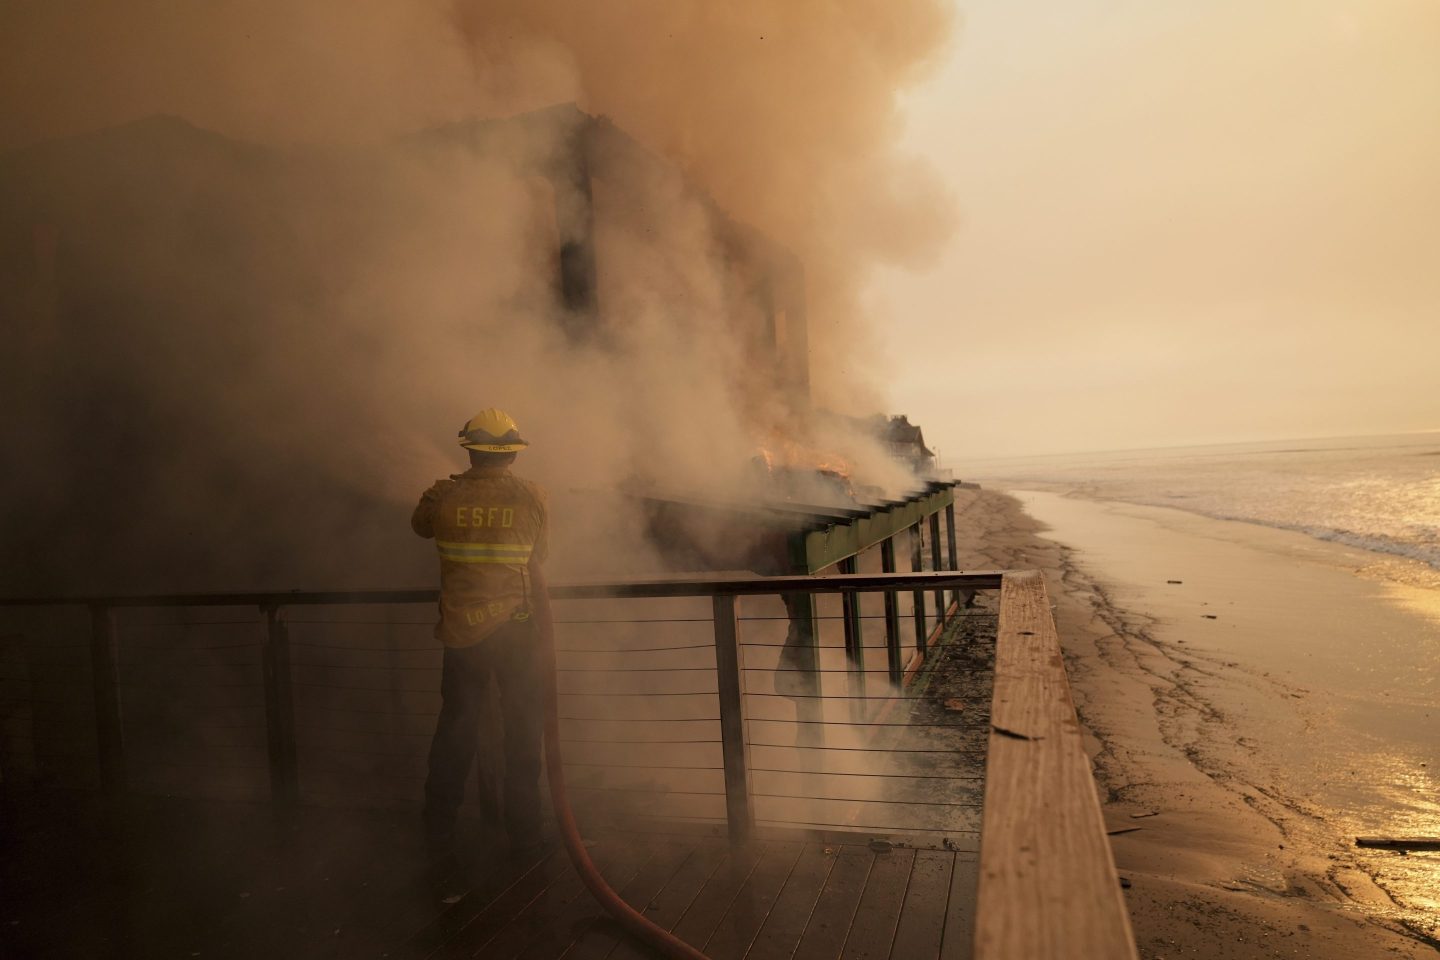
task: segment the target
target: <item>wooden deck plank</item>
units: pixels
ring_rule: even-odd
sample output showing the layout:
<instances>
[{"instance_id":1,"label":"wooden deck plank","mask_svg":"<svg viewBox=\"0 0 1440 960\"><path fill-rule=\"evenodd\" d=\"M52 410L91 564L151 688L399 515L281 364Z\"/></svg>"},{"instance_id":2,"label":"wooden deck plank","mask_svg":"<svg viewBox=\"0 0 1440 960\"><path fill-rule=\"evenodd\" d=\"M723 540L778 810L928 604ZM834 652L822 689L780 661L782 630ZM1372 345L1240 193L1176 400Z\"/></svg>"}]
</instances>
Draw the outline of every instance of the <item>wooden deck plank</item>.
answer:
<instances>
[{"instance_id":1,"label":"wooden deck plank","mask_svg":"<svg viewBox=\"0 0 1440 960\"><path fill-rule=\"evenodd\" d=\"M698 854L697 848L690 842L664 837L658 851L631 881L617 891L623 900L644 914L652 900L689 860ZM562 956L570 960L602 960L609 955L624 934L620 927L605 914L596 917L569 943L564 946L560 953L547 955L554 957Z\"/></svg>"},{"instance_id":2,"label":"wooden deck plank","mask_svg":"<svg viewBox=\"0 0 1440 960\"><path fill-rule=\"evenodd\" d=\"M876 855L841 955L842 960L887 960L890 956L910 873L916 857L916 851L902 848Z\"/></svg>"},{"instance_id":3,"label":"wooden deck plank","mask_svg":"<svg viewBox=\"0 0 1440 960\"><path fill-rule=\"evenodd\" d=\"M746 956L760 929L780 903L780 895L784 888L794 877L809 852L813 858L823 857L823 847L815 844L798 844L777 851L762 861L741 889L717 929L703 949L712 960L739 960ZM814 867L807 861L804 867L810 871Z\"/></svg>"},{"instance_id":4,"label":"wooden deck plank","mask_svg":"<svg viewBox=\"0 0 1440 960\"><path fill-rule=\"evenodd\" d=\"M383 942L388 916L378 911L367 917L359 913L364 904L379 904L383 911L401 900L414 875L409 839L394 828L407 821L389 815L357 812L341 817L302 808L292 818L277 818L266 806L134 797L120 810L103 813L89 798L53 797L22 821L0 869L9 915L24 922L5 926L0 955L36 957L188 955L193 952L226 951L239 955L344 956L356 942Z\"/></svg>"},{"instance_id":5,"label":"wooden deck plank","mask_svg":"<svg viewBox=\"0 0 1440 960\"><path fill-rule=\"evenodd\" d=\"M645 906L644 913L653 922L671 932L688 912L703 889L721 872L731 868L733 857L727 844L713 841L697 841L695 852L650 900ZM631 938L621 937L609 955L610 960L653 960L653 952L647 950Z\"/></svg>"},{"instance_id":6,"label":"wooden deck plank","mask_svg":"<svg viewBox=\"0 0 1440 960\"><path fill-rule=\"evenodd\" d=\"M1043 579L1037 571L1005 575L1002 585L981 846L975 954L978 960L1042 959L1078 956L1135 960L1137 953L1105 831L1090 764L1086 755Z\"/></svg>"},{"instance_id":7,"label":"wooden deck plank","mask_svg":"<svg viewBox=\"0 0 1440 960\"><path fill-rule=\"evenodd\" d=\"M335 960L358 960L372 956L375 942L394 947L388 951L392 960L411 955L408 951L429 952L416 941L407 946L417 932L437 922L448 912L464 913L499 893L524 870L517 865L482 882L471 881L460 886L466 901L447 905L443 898L456 892L451 885L443 884L432 869L420 863L404 874L405 881L385 905L367 903L358 908L373 910L372 923L379 926L372 939L348 938L345 948L336 955Z\"/></svg>"},{"instance_id":8,"label":"wooden deck plank","mask_svg":"<svg viewBox=\"0 0 1440 960\"><path fill-rule=\"evenodd\" d=\"M601 910L590 896L579 875L567 859L568 874L560 877L523 908L507 923L469 954L477 960L513 960L533 945L547 946L547 941L563 939L566 944L573 940L573 926L598 915ZM598 845L590 851L594 864L609 884L622 886L632 878L655 851L654 846L647 843L633 842L626 838ZM552 948L563 949L562 945L551 943Z\"/></svg>"},{"instance_id":9,"label":"wooden deck plank","mask_svg":"<svg viewBox=\"0 0 1440 960\"><path fill-rule=\"evenodd\" d=\"M833 960L840 955L876 857L867 847L847 845L841 848L835 863L816 903L792 960Z\"/></svg>"},{"instance_id":10,"label":"wooden deck plank","mask_svg":"<svg viewBox=\"0 0 1440 960\"><path fill-rule=\"evenodd\" d=\"M979 872L978 853L963 851L956 853L952 874L951 885L941 950L941 960L969 960L973 955L976 897Z\"/></svg>"},{"instance_id":11,"label":"wooden deck plank","mask_svg":"<svg viewBox=\"0 0 1440 960\"><path fill-rule=\"evenodd\" d=\"M820 843L812 843L807 845L746 955L747 960L788 960L798 945L837 859L839 848Z\"/></svg>"},{"instance_id":12,"label":"wooden deck plank","mask_svg":"<svg viewBox=\"0 0 1440 960\"><path fill-rule=\"evenodd\" d=\"M571 869L563 853L557 851L533 867L496 894L477 896L475 890L457 905L465 908L444 914L410 939L413 947L408 955L432 957L451 957L468 956L466 945L485 941L527 904Z\"/></svg>"},{"instance_id":13,"label":"wooden deck plank","mask_svg":"<svg viewBox=\"0 0 1440 960\"><path fill-rule=\"evenodd\" d=\"M419 829L415 828L393 836L373 836L361 847L367 853L360 863L345 855L335 858L313 852L307 859L323 871L319 884L291 873L284 883L306 891L304 896L295 896L294 889L252 892L245 902L250 913L226 918L226 923L267 924L279 929L304 930L304 934L286 937L282 951L300 956L321 955L336 959L372 955L375 944L405 939L419 926L435 918L446 908L431 885L420 852ZM298 834L316 829L315 820L308 818L296 829L293 842L300 848L307 843Z\"/></svg>"},{"instance_id":14,"label":"wooden deck plank","mask_svg":"<svg viewBox=\"0 0 1440 960\"><path fill-rule=\"evenodd\" d=\"M24 917L24 923L7 924L0 937L0 956L53 957L122 955L129 956L188 953L215 940L211 926L217 909L225 919L246 901L237 895L249 889L248 864L222 854L227 847L223 833L204 820L186 825L194 832L188 837L163 820L168 801L139 801L125 816L105 811L98 798L87 798L77 803L56 802L57 820L40 813L33 831L6 837L3 875L6 918ZM272 843L257 844L253 855L267 864L287 864L285 852ZM291 930L275 931L260 931L268 947L282 949ZM151 846L151 837L164 837L165 843ZM254 817L244 821L249 830L257 826Z\"/></svg>"},{"instance_id":15,"label":"wooden deck plank","mask_svg":"<svg viewBox=\"0 0 1440 960\"><path fill-rule=\"evenodd\" d=\"M907 960L922 960L939 957L947 912L955 854L949 851L917 851L892 948L893 956Z\"/></svg>"},{"instance_id":16,"label":"wooden deck plank","mask_svg":"<svg viewBox=\"0 0 1440 960\"><path fill-rule=\"evenodd\" d=\"M738 852L709 879L673 930L676 935L693 945L701 946L707 942L729 910L731 904L752 873L762 861L787 845L779 841L764 841L750 846Z\"/></svg>"},{"instance_id":17,"label":"wooden deck plank","mask_svg":"<svg viewBox=\"0 0 1440 960\"><path fill-rule=\"evenodd\" d=\"M304 822L262 851L262 820L226 811L217 838L245 835L248 855L209 875L228 896L218 895L213 884L196 884L193 897L169 880L156 888L167 901L163 915L134 895L101 911L130 930L129 943L149 955L165 945L262 955L356 957L384 952L394 960L434 956L582 960L653 960L653 955L601 914L560 850L530 866L485 859L481 848L471 851L467 894L458 904L443 905L436 889L421 882L423 864L418 845L395 829L407 821L384 816L327 814L316 823ZM665 928L682 927L715 958L763 960L883 956L893 936L895 956L933 956L935 911L926 870L954 855L950 850L874 852L852 834L776 833L736 856L718 835L682 826L669 832L601 831L594 855L606 877L632 904ZM145 877L184 874L204 856L155 841L168 835L159 815L144 825ZM65 956L84 939L73 932L52 940L41 956ZM135 930L151 919L160 919L163 930ZM191 912L186 923L171 915L172 908ZM945 945L946 960L963 956ZM913 870L896 870L908 857Z\"/></svg>"}]
</instances>

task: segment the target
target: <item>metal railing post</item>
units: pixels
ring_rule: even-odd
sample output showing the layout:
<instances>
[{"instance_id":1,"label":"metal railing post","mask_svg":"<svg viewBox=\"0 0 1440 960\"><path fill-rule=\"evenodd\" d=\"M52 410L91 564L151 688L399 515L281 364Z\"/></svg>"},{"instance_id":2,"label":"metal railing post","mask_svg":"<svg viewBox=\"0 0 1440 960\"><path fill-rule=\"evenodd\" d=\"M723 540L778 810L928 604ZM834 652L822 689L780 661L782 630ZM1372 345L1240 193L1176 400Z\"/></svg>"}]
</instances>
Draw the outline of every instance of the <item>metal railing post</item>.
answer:
<instances>
[{"instance_id":1,"label":"metal railing post","mask_svg":"<svg viewBox=\"0 0 1440 960\"><path fill-rule=\"evenodd\" d=\"M298 770L288 629L277 604L263 607L266 620L266 632L262 650L262 664L265 700L268 752L272 800L281 805L292 805L297 802L299 793Z\"/></svg>"},{"instance_id":2,"label":"metal railing post","mask_svg":"<svg viewBox=\"0 0 1440 960\"><path fill-rule=\"evenodd\" d=\"M942 567L940 536L940 516L938 511L930 515L929 520L931 567L932 571L940 571ZM933 591L936 605L936 617L937 623L943 622L946 615L947 607L944 588Z\"/></svg>"},{"instance_id":3,"label":"metal railing post","mask_svg":"<svg viewBox=\"0 0 1440 960\"><path fill-rule=\"evenodd\" d=\"M106 795L116 797L126 790L127 776L124 752L123 727L118 680L118 640L113 608L98 604L91 606L92 630L90 644L97 741L97 755L101 788Z\"/></svg>"},{"instance_id":4,"label":"metal railing post","mask_svg":"<svg viewBox=\"0 0 1440 960\"><path fill-rule=\"evenodd\" d=\"M913 590L913 599L915 634L915 649L923 656L926 651L927 632L926 627L925 593L923 589ZM914 573L923 572L922 533L922 522L917 522L910 528L911 550L911 568Z\"/></svg>"},{"instance_id":5,"label":"metal railing post","mask_svg":"<svg viewBox=\"0 0 1440 960\"><path fill-rule=\"evenodd\" d=\"M858 605L858 592L841 594L844 641L847 657L850 661L863 667L863 652ZM837 562L839 574L853 574L857 572L856 557L848 557Z\"/></svg>"},{"instance_id":6,"label":"metal railing post","mask_svg":"<svg viewBox=\"0 0 1440 960\"><path fill-rule=\"evenodd\" d=\"M751 803L748 764L748 745L745 737L742 678L739 660L737 598L732 594L716 594L713 598L714 637L720 716L722 752L728 828L732 845L738 846L748 842L754 820Z\"/></svg>"},{"instance_id":7,"label":"metal railing post","mask_svg":"<svg viewBox=\"0 0 1440 960\"><path fill-rule=\"evenodd\" d=\"M864 722L865 718L867 692L864 659L862 624L860 613L860 598L857 590L840 594L845 645L849 670L847 677L847 692L850 697L850 709L854 722ZM853 574L858 572L857 558L853 556L838 561L837 566L841 574Z\"/></svg>"},{"instance_id":8,"label":"metal railing post","mask_svg":"<svg viewBox=\"0 0 1440 960\"><path fill-rule=\"evenodd\" d=\"M945 506L948 552L949 570L954 571L959 570L958 557L955 508L953 502ZM967 602L961 599L961 591L958 587L951 590L953 602L960 606Z\"/></svg>"},{"instance_id":9,"label":"metal railing post","mask_svg":"<svg viewBox=\"0 0 1440 960\"><path fill-rule=\"evenodd\" d=\"M904 666L901 655L900 622L897 591L890 589L883 591L884 601L886 643L889 673L891 681L897 685L902 682ZM882 572L887 573L897 573L894 541L893 537L884 539L881 543Z\"/></svg>"}]
</instances>

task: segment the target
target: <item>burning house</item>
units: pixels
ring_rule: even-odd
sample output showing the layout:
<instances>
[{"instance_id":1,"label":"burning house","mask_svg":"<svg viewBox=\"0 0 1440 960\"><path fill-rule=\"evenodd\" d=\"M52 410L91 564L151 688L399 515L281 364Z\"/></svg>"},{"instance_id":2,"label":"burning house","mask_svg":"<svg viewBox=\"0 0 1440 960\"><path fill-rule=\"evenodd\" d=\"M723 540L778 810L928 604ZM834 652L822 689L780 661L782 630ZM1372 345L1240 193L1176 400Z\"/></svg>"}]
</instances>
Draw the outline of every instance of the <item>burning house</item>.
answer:
<instances>
[{"instance_id":1,"label":"burning house","mask_svg":"<svg viewBox=\"0 0 1440 960\"><path fill-rule=\"evenodd\" d=\"M841 429L811 408L804 271L794 254L727 215L677 170L608 122L567 105L506 119L446 125L379 148L296 149L240 143L166 117L36 146L0 160L0 191L10 212L4 235L5 311L19 320L0 431L23 468L8 477L12 498L41 508L16 520L15 543L38 562L9 572L11 590L199 588L418 579L428 572L393 518L427 479L451 469L443 429L482 398L502 396L541 438L529 468L561 498L578 496L587 519L569 556L643 569L656 563L638 530L659 531L666 564L703 556L705 568L774 569L782 563L748 561L742 536L691 544L707 524L681 529L657 502L694 500L862 511L921 488L920 473L894 468L866 430ZM75 499L74 456L105 464L106 483Z\"/></svg>"},{"instance_id":2,"label":"burning house","mask_svg":"<svg viewBox=\"0 0 1440 960\"><path fill-rule=\"evenodd\" d=\"M557 577L734 570L773 574L898 568L891 538L912 529L911 569L940 566L939 516L954 494L894 465L873 437L812 409L804 270L791 252L730 217L675 169L604 119L566 105L517 117L442 126L381 147L299 148L242 143L165 117L35 146L0 159L6 313L19 319L0 422L13 462L8 495L33 509L11 517L10 546L31 561L6 568L7 595L64 595L292 589L299 585L429 584L434 555L403 523L418 489L457 465L449 424L500 396L537 439L522 468L553 491ZM401 670L375 691L336 679L374 668L368 648L307 669L307 708L371 715L380 696L395 720L366 731L413 749L415 732L402 722L433 709L434 693L405 688ZM772 629L781 691L814 697L823 667L817 648L846 612L795 596L762 612L753 634ZM163 758L144 775L162 790L187 790L171 756L188 711L215 711L201 688L130 701L134 752L149 737ZM424 617L373 623L395 662L434 654ZM368 748L348 767L306 781L326 796L378 790ZM131 649L127 672L186 679L161 667L191 648L178 642ZM16 632L22 662L74 625L35 621ZM25 729L60 729L81 702L38 704ZM247 795L263 789L250 772L206 778L206 790ZM175 613L147 621L146 632L205 633ZM16 767L63 777L66 765L34 755ZM308 631L353 642L344 621L316 621ZM897 623L910 609L902 608L868 611ZM391 801L411 797L414 784L396 783ZM223 682L240 668L216 666L210 678Z\"/></svg>"}]
</instances>

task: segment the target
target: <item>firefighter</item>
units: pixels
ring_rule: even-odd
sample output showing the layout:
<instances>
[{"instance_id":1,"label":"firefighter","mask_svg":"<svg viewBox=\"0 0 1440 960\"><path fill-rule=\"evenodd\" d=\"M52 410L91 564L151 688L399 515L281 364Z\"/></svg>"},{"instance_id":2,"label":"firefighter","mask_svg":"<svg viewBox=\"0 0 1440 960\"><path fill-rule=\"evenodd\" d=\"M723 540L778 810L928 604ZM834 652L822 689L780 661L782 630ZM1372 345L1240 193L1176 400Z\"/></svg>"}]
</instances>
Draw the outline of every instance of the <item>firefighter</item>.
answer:
<instances>
[{"instance_id":1,"label":"firefighter","mask_svg":"<svg viewBox=\"0 0 1440 960\"><path fill-rule=\"evenodd\" d=\"M442 704L429 754L424 811L427 845L433 857L445 857L452 853L457 812L478 746L480 719L491 676L498 689L503 731L503 822L512 851L532 851L542 845L539 784L542 731L540 661L535 619L538 604L547 602L541 566L547 555L547 514L545 493L536 484L513 475L509 467L526 444L511 416L492 408L475 415L459 432L459 444L469 452L470 470L438 481L423 493L410 521L416 534L436 540L441 570L440 612L435 635L443 643Z\"/></svg>"}]
</instances>

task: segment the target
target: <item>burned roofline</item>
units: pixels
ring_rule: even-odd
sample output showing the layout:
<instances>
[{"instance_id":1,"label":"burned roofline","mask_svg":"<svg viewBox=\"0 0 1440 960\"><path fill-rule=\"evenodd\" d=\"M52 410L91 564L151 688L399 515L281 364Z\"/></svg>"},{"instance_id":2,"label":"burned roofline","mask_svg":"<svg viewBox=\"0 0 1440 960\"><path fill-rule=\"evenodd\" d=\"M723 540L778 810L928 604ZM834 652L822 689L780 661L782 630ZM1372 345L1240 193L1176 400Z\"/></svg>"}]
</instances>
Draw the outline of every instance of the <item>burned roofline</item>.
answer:
<instances>
[{"instance_id":1,"label":"burned roofline","mask_svg":"<svg viewBox=\"0 0 1440 960\"><path fill-rule=\"evenodd\" d=\"M641 492L623 492L624 496L643 501L673 504L708 510L775 519L799 518L804 526L851 522L913 503L939 492L960 485L960 481L928 481L909 492L901 499L855 500L854 505L836 504L811 504L797 501L760 499L747 501L710 497L665 490L648 490Z\"/></svg>"},{"instance_id":2,"label":"burned roofline","mask_svg":"<svg viewBox=\"0 0 1440 960\"><path fill-rule=\"evenodd\" d=\"M749 569L764 573L814 573L853 556L912 527L953 504L956 481L933 481L904 499L873 507L819 507L779 501L735 502L651 491L623 494L644 505L654 543L673 560L691 569Z\"/></svg>"}]
</instances>

